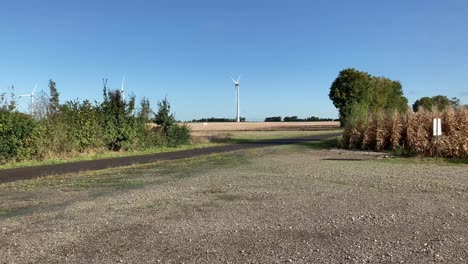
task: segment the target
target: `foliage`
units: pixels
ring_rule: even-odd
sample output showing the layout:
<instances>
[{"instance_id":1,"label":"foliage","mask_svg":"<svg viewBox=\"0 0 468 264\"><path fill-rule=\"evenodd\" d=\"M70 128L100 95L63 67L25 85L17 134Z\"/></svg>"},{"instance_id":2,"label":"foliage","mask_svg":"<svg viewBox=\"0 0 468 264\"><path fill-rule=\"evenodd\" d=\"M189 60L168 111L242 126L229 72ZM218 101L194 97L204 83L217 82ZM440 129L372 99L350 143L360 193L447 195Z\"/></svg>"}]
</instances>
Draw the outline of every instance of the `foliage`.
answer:
<instances>
[{"instance_id":1,"label":"foliage","mask_svg":"<svg viewBox=\"0 0 468 264\"><path fill-rule=\"evenodd\" d=\"M185 125L177 125L174 115L170 113L170 104L166 97L165 99L157 103L158 107L158 111L155 116L154 122L160 127L161 132L165 139L168 145L173 147L184 144L188 144L190 140L190 129Z\"/></svg>"},{"instance_id":2,"label":"foliage","mask_svg":"<svg viewBox=\"0 0 468 264\"><path fill-rule=\"evenodd\" d=\"M167 133L167 137L168 145L171 147L176 147L182 145L189 144L190 140L190 130L188 126L186 125L180 125L174 124L168 128Z\"/></svg>"},{"instance_id":3,"label":"foliage","mask_svg":"<svg viewBox=\"0 0 468 264\"><path fill-rule=\"evenodd\" d=\"M0 111L0 162L4 163L9 160L18 158L21 159L28 159L34 154L35 150L33 139L33 133L36 125L31 116L19 112L15 110L9 111L8 109L2 108Z\"/></svg>"},{"instance_id":4,"label":"foliage","mask_svg":"<svg viewBox=\"0 0 468 264\"><path fill-rule=\"evenodd\" d=\"M220 118L212 117L210 118L194 119L190 122L235 122L238 121L234 118L235 119L225 118ZM240 117L240 122L245 122L246 120L246 118L244 117Z\"/></svg>"},{"instance_id":5,"label":"foliage","mask_svg":"<svg viewBox=\"0 0 468 264\"><path fill-rule=\"evenodd\" d=\"M48 112L51 116L52 115L56 114L59 110L60 105L59 100L59 93L57 89L56 84L51 78L49 81L49 90L50 96Z\"/></svg>"},{"instance_id":6,"label":"foliage","mask_svg":"<svg viewBox=\"0 0 468 264\"><path fill-rule=\"evenodd\" d=\"M269 117L265 118L265 122L280 122L282 121L282 117L280 116L276 116L272 117Z\"/></svg>"},{"instance_id":7,"label":"foliage","mask_svg":"<svg viewBox=\"0 0 468 264\"><path fill-rule=\"evenodd\" d=\"M442 111L446 109L450 106L458 103L455 101L451 101L447 96L437 95L438 96L430 97L423 97L415 101L413 105L413 111L416 112L420 110L420 108L424 108L427 111ZM459 104L459 99L458 102Z\"/></svg>"},{"instance_id":8,"label":"foliage","mask_svg":"<svg viewBox=\"0 0 468 264\"><path fill-rule=\"evenodd\" d=\"M165 99L158 104L160 110L155 118L147 97L141 100L138 113L135 108L136 100L133 94L125 101L118 90L108 90L104 80L103 102L93 104L86 100L82 101L68 101L62 104L60 103L58 90L54 81L49 80L49 95L41 93L36 97L34 118L30 115L21 113L16 110L15 98L13 92L9 97L5 94L0 95L0 162L4 163L22 160L38 160L49 158L70 157L80 153L125 150L140 150L149 148L169 146L176 146L189 143L190 139L190 132L188 127L175 124L175 117L169 112L170 108L169 102ZM157 129L149 124L153 120L162 120L163 130Z\"/></svg>"},{"instance_id":9,"label":"foliage","mask_svg":"<svg viewBox=\"0 0 468 264\"><path fill-rule=\"evenodd\" d=\"M460 108L462 106L461 103L460 99L459 99L456 97L452 97L452 99L450 99L451 107L455 109Z\"/></svg>"},{"instance_id":10,"label":"foliage","mask_svg":"<svg viewBox=\"0 0 468 264\"><path fill-rule=\"evenodd\" d=\"M402 113L406 112L407 108L407 100L403 95L402 87L400 83L383 77L374 77L367 73L350 68L341 71L338 76L334 81L330 89L329 97L335 106L339 111L340 120L343 125L354 120L356 116L361 116L369 111L376 112L384 110L390 112L397 110Z\"/></svg>"},{"instance_id":11,"label":"foliage","mask_svg":"<svg viewBox=\"0 0 468 264\"><path fill-rule=\"evenodd\" d=\"M339 121L331 118L321 118L313 116L305 118L305 119L298 118L297 116L290 116L292 117L287 116L285 117L284 118L284 122L309 122L326 121Z\"/></svg>"},{"instance_id":12,"label":"foliage","mask_svg":"<svg viewBox=\"0 0 468 264\"><path fill-rule=\"evenodd\" d=\"M167 99L168 98L166 98L157 103L158 107L158 111L155 116L154 121L157 125L161 126L164 132L165 134L171 125L172 126L176 121L174 115L170 113L170 104Z\"/></svg>"}]
</instances>

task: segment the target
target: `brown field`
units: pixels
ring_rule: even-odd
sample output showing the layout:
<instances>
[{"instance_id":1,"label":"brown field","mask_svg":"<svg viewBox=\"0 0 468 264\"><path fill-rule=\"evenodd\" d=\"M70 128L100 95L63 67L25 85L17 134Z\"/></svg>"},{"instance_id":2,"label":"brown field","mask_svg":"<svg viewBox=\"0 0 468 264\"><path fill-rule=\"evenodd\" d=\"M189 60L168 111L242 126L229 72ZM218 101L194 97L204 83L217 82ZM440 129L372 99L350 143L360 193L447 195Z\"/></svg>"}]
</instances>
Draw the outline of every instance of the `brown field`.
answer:
<instances>
[{"instance_id":1,"label":"brown field","mask_svg":"<svg viewBox=\"0 0 468 264\"><path fill-rule=\"evenodd\" d=\"M187 123L181 123L188 125L193 132L202 131L267 131L290 130L301 130L303 131L324 129L339 128L339 122L332 121L326 122L243 122L239 123L229 122L210 122L204 123L200 122L194 123L189 122Z\"/></svg>"}]
</instances>

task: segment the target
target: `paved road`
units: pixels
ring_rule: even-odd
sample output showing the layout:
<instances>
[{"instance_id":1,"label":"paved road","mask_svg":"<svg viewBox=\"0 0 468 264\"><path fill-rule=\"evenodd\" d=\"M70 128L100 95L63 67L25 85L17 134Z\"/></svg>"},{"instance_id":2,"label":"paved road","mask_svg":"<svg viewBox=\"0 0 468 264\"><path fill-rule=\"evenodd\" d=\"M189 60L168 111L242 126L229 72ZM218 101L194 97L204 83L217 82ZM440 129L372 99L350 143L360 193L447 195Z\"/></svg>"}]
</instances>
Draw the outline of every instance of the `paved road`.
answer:
<instances>
[{"instance_id":1,"label":"paved road","mask_svg":"<svg viewBox=\"0 0 468 264\"><path fill-rule=\"evenodd\" d=\"M332 133L330 134L318 135L306 137L281 139L264 140L253 142L211 147L171 152L125 157L113 158L97 160L82 161L51 165L46 165L0 170L0 183L12 182L14 181L31 179L53 175L72 173L76 173L84 171L98 170L115 167L129 166L136 164L144 164L159 161L180 159L198 156L232 151L244 149L265 147L279 145L284 145L310 141L319 141L341 135L341 133Z\"/></svg>"}]
</instances>

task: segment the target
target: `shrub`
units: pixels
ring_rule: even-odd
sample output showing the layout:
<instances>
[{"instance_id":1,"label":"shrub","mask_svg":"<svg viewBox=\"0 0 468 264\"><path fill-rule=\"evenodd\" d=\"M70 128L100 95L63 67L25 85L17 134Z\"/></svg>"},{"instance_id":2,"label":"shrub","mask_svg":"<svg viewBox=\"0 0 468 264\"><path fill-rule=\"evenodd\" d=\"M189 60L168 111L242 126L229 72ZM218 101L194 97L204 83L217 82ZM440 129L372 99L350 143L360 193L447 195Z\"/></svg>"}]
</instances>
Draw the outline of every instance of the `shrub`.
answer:
<instances>
[{"instance_id":1,"label":"shrub","mask_svg":"<svg viewBox=\"0 0 468 264\"><path fill-rule=\"evenodd\" d=\"M190 143L190 130L188 126L186 125L181 125L173 124L168 128L166 136L167 137L167 141L169 146L174 147Z\"/></svg>"},{"instance_id":2,"label":"shrub","mask_svg":"<svg viewBox=\"0 0 468 264\"><path fill-rule=\"evenodd\" d=\"M10 111L6 109L0 109L0 162L3 163L10 161L29 159L35 152L35 143L33 140L33 135L36 124L32 117L28 115L15 111Z\"/></svg>"}]
</instances>

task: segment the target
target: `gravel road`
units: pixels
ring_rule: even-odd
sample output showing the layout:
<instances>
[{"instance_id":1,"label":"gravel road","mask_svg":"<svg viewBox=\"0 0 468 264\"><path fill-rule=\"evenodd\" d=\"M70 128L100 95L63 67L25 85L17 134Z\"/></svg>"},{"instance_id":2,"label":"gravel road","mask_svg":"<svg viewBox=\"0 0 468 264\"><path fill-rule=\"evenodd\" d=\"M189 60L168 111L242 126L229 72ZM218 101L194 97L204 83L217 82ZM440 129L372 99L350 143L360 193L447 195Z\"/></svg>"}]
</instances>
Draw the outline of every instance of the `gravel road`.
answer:
<instances>
[{"instance_id":1,"label":"gravel road","mask_svg":"<svg viewBox=\"0 0 468 264\"><path fill-rule=\"evenodd\" d=\"M370 155L360 153L310 149L304 146L282 146L238 151L177 161L170 161L122 169L114 169L0 184L0 263L442 263L468 263L468 166L444 166L375 159Z\"/></svg>"}]
</instances>

